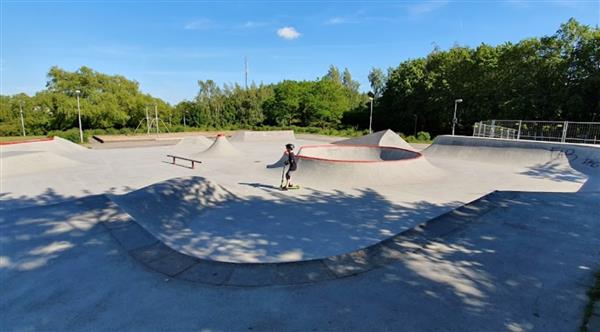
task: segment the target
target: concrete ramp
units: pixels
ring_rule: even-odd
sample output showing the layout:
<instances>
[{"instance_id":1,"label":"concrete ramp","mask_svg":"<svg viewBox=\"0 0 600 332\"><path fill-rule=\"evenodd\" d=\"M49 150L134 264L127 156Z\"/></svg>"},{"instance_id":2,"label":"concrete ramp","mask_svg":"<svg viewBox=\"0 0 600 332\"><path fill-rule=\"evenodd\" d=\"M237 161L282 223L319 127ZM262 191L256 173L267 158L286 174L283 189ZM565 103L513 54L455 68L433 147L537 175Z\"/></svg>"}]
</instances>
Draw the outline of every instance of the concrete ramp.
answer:
<instances>
[{"instance_id":1,"label":"concrete ramp","mask_svg":"<svg viewBox=\"0 0 600 332\"><path fill-rule=\"evenodd\" d=\"M356 145L367 145L386 146L397 147L412 150L414 150L412 146L403 140L399 135L392 131L393 130L388 129L363 136L339 141L333 143L333 144Z\"/></svg>"},{"instance_id":2,"label":"concrete ramp","mask_svg":"<svg viewBox=\"0 0 600 332\"><path fill-rule=\"evenodd\" d=\"M237 131L231 138L232 141L239 142L248 142L271 141L291 141L296 139L293 130L283 130L279 131Z\"/></svg>"},{"instance_id":3,"label":"concrete ramp","mask_svg":"<svg viewBox=\"0 0 600 332\"><path fill-rule=\"evenodd\" d=\"M510 169L522 169L524 173L543 178L562 178L566 180L570 178L585 177L587 179L580 191L600 191L600 146L568 143L533 141L497 139L461 136L437 136L432 145L423 151L424 156L433 162L437 159L448 160L462 160L503 167Z\"/></svg>"},{"instance_id":4,"label":"concrete ramp","mask_svg":"<svg viewBox=\"0 0 600 332\"><path fill-rule=\"evenodd\" d=\"M224 135L218 135L217 137L210 147L204 151L192 156L197 157L229 157L241 155L241 152L231 145L231 144Z\"/></svg>"},{"instance_id":5,"label":"concrete ramp","mask_svg":"<svg viewBox=\"0 0 600 332\"><path fill-rule=\"evenodd\" d=\"M82 164L80 162L70 159L52 152L40 151L3 151L2 156L2 176L7 177L42 172L51 170L76 167Z\"/></svg>"},{"instance_id":6,"label":"concrete ramp","mask_svg":"<svg viewBox=\"0 0 600 332\"><path fill-rule=\"evenodd\" d=\"M65 152L76 152L89 151L88 149L83 146L80 145L67 140L60 137L54 137L53 141L55 146L55 149L58 150Z\"/></svg>"},{"instance_id":7,"label":"concrete ramp","mask_svg":"<svg viewBox=\"0 0 600 332\"><path fill-rule=\"evenodd\" d=\"M3 146L2 149L4 151L43 151L67 156L76 153L89 152L88 149L80 145L56 136L52 138L54 139L26 142L20 143Z\"/></svg>"},{"instance_id":8,"label":"concrete ramp","mask_svg":"<svg viewBox=\"0 0 600 332\"><path fill-rule=\"evenodd\" d=\"M208 208L212 208L226 201L235 199L234 195L222 187L209 181L202 177L189 177L185 178L176 178L161 182L145 187L124 195L115 195L110 198L121 208L137 220L152 233L158 237L186 227L188 222L202 214Z\"/></svg>"},{"instance_id":9,"label":"concrete ramp","mask_svg":"<svg viewBox=\"0 0 600 332\"><path fill-rule=\"evenodd\" d=\"M325 184L337 187L368 187L374 185L397 185L409 183L417 183L430 181L446 173L442 170L437 168L430 164L420 153L400 148L365 145L324 145L320 146L303 146L298 153L298 169L294 180L305 185L318 185Z\"/></svg>"}]
</instances>

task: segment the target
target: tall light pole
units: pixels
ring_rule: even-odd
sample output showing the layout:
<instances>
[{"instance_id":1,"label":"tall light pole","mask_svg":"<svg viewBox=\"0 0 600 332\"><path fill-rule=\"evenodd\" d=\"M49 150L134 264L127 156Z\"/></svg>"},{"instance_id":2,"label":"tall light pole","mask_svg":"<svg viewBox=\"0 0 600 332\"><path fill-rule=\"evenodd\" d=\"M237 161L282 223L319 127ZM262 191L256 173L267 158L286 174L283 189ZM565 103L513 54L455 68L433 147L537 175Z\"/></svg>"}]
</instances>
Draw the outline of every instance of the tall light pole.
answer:
<instances>
[{"instance_id":1,"label":"tall light pole","mask_svg":"<svg viewBox=\"0 0 600 332\"><path fill-rule=\"evenodd\" d=\"M26 136L24 124L24 120L22 107L23 101L19 101L20 115L21 122L22 128L22 134L24 137Z\"/></svg>"},{"instance_id":2,"label":"tall light pole","mask_svg":"<svg viewBox=\"0 0 600 332\"><path fill-rule=\"evenodd\" d=\"M145 108L146 119L147 127L147 133L149 136L150 132L150 123L148 109L148 105L146 105Z\"/></svg>"},{"instance_id":3,"label":"tall light pole","mask_svg":"<svg viewBox=\"0 0 600 332\"><path fill-rule=\"evenodd\" d=\"M456 135L455 134L455 126L458 121L457 118L457 107L458 103L462 103L464 101L461 99L456 99L455 102L454 112L453 116L452 125L452 136Z\"/></svg>"},{"instance_id":4,"label":"tall light pole","mask_svg":"<svg viewBox=\"0 0 600 332\"><path fill-rule=\"evenodd\" d=\"M369 91L368 94L368 95L370 102L370 110L369 127L369 133L372 133L372 126L373 108L373 101L375 96L373 92Z\"/></svg>"},{"instance_id":5,"label":"tall light pole","mask_svg":"<svg viewBox=\"0 0 600 332\"><path fill-rule=\"evenodd\" d=\"M79 130L80 138L80 142L83 143L83 136L82 125L80 107L80 99L79 101L81 91L80 90L76 90L75 92L77 97L78 118Z\"/></svg>"},{"instance_id":6,"label":"tall light pole","mask_svg":"<svg viewBox=\"0 0 600 332\"><path fill-rule=\"evenodd\" d=\"M159 125L158 120L159 120L158 118L157 105L155 102L154 106L155 114L156 130L156 134L159 135Z\"/></svg>"}]
</instances>

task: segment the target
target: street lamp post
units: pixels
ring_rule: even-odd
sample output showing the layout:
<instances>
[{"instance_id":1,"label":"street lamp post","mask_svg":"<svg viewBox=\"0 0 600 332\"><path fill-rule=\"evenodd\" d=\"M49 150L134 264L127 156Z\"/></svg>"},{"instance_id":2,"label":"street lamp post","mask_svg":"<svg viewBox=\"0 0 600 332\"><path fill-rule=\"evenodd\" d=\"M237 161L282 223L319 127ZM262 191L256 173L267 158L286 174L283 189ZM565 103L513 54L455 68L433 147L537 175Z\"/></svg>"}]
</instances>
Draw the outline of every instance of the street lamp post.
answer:
<instances>
[{"instance_id":1,"label":"street lamp post","mask_svg":"<svg viewBox=\"0 0 600 332\"><path fill-rule=\"evenodd\" d=\"M373 101L375 96L373 92L369 91L368 94L368 95L370 102L370 110L369 127L369 133L372 133L372 126L373 108Z\"/></svg>"},{"instance_id":2,"label":"street lamp post","mask_svg":"<svg viewBox=\"0 0 600 332\"><path fill-rule=\"evenodd\" d=\"M20 116L22 128L22 134L24 137L26 136L24 124L24 120L22 106L23 102L21 100L19 103L20 112Z\"/></svg>"},{"instance_id":3,"label":"street lamp post","mask_svg":"<svg viewBox=\"0 0 600 332\"><path fill-rule=\"evenodd\" d=\"M457 123L458 122L457 117L457 107L458 103L462 103L464 101L461 99L456 99L455 102L454 112L453 116L452 125L452 136L456 135L455 134L455 126Z\"/></svg>"},{"instance_id":4,"label":"street lamp post","mask_svg":"<svg viewBox=\"0 0 600 332\"><path fill-rule=\"evenodd\" d=\"M79 129L80 138L80 142L83 143L83 136L82 125L81 116L80 105L80 101L79 99L81 91L80 90L76 90L75 92L77 97L78 119Z\"/></svg>"}]
</instances>

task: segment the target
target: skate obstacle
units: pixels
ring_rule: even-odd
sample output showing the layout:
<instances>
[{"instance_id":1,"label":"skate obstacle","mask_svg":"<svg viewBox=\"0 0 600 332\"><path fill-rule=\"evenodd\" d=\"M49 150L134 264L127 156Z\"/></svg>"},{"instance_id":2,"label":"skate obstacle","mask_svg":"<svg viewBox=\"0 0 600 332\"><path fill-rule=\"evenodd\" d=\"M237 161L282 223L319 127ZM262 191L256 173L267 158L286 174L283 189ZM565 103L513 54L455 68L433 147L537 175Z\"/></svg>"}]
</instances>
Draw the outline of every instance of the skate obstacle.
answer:
<instances>
[{"instance_id":1,"label":"skate obstacle","mask_svg":"<svg viewBox=\"0 0 600 332\"><path fill-rule=\"evenodd\" d=\"M295 135L293 130L282 130L280 131L238 131L231 137L231 141L238 142L249 142L272 141L287 141L296 140Z\"/></svg>"}]
</instances>

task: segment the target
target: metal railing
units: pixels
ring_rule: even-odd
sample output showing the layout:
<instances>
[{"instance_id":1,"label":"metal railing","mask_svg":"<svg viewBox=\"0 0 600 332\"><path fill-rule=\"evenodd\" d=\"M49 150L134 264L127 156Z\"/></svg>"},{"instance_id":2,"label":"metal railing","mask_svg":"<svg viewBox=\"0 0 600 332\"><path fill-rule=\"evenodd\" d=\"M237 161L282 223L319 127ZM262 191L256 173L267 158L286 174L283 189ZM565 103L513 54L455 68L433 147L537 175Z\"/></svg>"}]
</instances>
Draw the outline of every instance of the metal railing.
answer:
<instances>
[{"instance_id":1,"label":"metal railing","mask_svg":"<svg viewBox=\"0 0 600 332\"><path fill-rule=\"evenodd\" d=\"M514 120L489 120L479 122L474 125L473 132L473 136L529 140L563 142L593 144L600 144L600 122L581 122L559 121L536 121Z\"/></svg>"}]
</instances>

